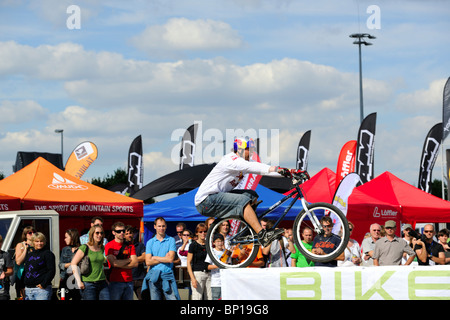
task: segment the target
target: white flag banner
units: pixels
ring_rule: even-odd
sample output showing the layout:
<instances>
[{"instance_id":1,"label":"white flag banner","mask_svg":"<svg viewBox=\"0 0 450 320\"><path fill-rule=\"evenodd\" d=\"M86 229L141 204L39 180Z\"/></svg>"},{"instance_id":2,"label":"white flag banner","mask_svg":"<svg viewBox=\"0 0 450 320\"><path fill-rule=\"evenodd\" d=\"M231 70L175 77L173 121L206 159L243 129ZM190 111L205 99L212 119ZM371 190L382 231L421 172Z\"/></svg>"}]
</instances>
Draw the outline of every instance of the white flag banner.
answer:
<instances>
[{"instance_id":1,"label":"white flag banner","mask_svg":"<svg viewBox=\"0 0 450 320\"><path fill-rule=\"evenodd\" d=\"M340 183L337 189L333 198L333 204L345 214L343 215L347 215L348 203L348 199L354 189L358 184L362 184L359 174L355 173L350 173L343 178ZM331 217L333 220L334 224L332 232L335 234L339 234L340 228L341 228L340 223L340 219L335 218L332 213Z\"/></svg>"}]
</instances>

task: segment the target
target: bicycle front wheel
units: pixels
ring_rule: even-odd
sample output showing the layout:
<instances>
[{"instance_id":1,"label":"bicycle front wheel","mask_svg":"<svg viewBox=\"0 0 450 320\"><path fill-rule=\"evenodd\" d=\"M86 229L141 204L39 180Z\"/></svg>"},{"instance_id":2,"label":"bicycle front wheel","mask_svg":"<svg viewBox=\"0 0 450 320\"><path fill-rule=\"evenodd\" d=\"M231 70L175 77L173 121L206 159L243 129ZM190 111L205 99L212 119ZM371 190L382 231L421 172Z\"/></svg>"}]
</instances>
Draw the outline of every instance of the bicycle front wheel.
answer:
<instances>
[{"instance_id":1,"label":"bicycle front wheel","mask_svg":"<svg viewBox=\"0 0 450 320\"><path fill-rule=\"evenodd\" d=\"M326 203L313 203L307 206L309 214L305 209L301 211L295 219L293 231L294 235L294 241L297 247L306 258L315 262L325 263L333 260L340 256L347 246L350 237L348 222L343 212L333 205ZM310 241L314 240L315 248L320 248L320 254L312 252L311 247L312 242L308 246L308 241L302 241L302 237L303 231L307 228L311 229L313 236ZM329 216L333 222L333 229L327 232L321 225L317 223L323 216ZM331 231L331 235L328 233Z\"/></svg>"},{"instance_id":2,"label":"bicycle front wheel","mask_svg":"<svg viewBox=\"0 0 450 320\"><path fill-rule=\"evenodd\" d=\"M215 265L221 268L243 268L248 266L254 261L257 256L259 248L259 245L256 234L242 218L235 216L237 217L225 218L219 218L212 224L208 230L206 240L206 247L208 255ZM223 246L217 242L217 237L223 224L228 224L230 228L229 234L225 237Z\"/></svg>"}]
</instances>

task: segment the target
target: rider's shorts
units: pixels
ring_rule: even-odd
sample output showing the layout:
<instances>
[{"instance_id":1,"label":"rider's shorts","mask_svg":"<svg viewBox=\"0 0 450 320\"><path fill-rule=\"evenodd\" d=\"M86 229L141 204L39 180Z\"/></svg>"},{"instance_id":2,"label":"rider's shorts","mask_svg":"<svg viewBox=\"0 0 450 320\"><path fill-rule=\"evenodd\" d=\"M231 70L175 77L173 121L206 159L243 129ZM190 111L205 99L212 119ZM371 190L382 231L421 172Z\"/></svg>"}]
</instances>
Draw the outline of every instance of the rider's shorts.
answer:
<instances>
[{"instance_id":1,"label":"rider's shorts","mask_svg":"<svg viewBox=\"0 0 450 320\"><path fill-rule=\"evenodd\" d=\"M244 207L250 202L255 201L258 197L256 192L252 190L233 190L230 192L224 192L208 195L199 205L195 206L200 214L210 217L221 218L225 218L235 216L239 216L243 217Z\"/></svg>"}]
</instances>

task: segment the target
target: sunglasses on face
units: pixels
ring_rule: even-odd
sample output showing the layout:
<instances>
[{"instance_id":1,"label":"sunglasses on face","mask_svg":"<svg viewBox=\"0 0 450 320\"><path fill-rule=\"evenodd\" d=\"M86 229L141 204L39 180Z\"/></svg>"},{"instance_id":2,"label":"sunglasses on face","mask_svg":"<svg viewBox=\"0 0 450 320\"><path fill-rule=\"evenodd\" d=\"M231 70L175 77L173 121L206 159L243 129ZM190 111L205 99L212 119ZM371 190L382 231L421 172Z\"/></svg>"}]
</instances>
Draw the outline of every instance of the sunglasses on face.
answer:
<instances>
[{"instance_id":1,"label":"sunglasses on face","mask_svg":"<svg viewBox=\"0 0 450 320\"><path fill-rule=\"evenodd\" d=\"M30 231L26 233L29 235L31 235L35 233L35 231Z\"/></svg>"},{"instance_id":2,"label":"sunglasses on face","mask_svg":"<svg viewBox=\"0 0 450 320\"><path fill-rule=\"evenodd\" d=\"M95 232L96 235L102 235L105 233L101 231L99 232Z\"/></svg>"},{"instance_id":3,"label":"sunglasses on face","mask_svg":"<svg viewBox=\"0 0 450 320\"><path fill-rule=\"evenodd\" d=\"M119 230L114 230L114 232L119 233L123 233L126 231L123 229Z\"/></svg>"}]
</instances>

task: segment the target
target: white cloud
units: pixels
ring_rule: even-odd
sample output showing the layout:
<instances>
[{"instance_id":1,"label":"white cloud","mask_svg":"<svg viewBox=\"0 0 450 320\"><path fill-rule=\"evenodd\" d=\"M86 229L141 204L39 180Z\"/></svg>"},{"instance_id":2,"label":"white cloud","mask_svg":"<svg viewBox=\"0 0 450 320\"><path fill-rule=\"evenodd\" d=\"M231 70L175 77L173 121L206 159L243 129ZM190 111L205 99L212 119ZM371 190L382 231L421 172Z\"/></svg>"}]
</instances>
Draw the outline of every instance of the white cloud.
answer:
<instances>
[{"instance_id":1,"label":"white cloud","mask_svg":"<svg viewBox=\"0 0 450 320\"><path fill-rule=\"evenodd\" d=\"M31 100L15 101L4 100L0 102L0 115L1 113L0 122L1 124L24 123L32 120L41 119L46 116L49 111L44 108L36 102Z\"/></svg>"},{"instance_id":2,"label":"white cloud","mask_svg":"<svg viewBox=\"0 0 450 320\"><path fill-rule=\"evenodd\" d=\"M140 34L132 38L131 42L138 48L150 54L175 51L184 51L215 50L234 49L242 46L243 42L237 31L232 29L230 25L224 22L207 19L190 20L185 18L173 18L163 25L149 26Z\"/></svg>"},{"instance_id":3,"label":"white cloud","mask_svg":"<svg viewBox=\"0 0 450 320\"><path fill-rule=\"evenodd\" d=\"M399 110L403 111L414 112L420 112L426 109L431 110L435 110L441 113L442 109L441 110L443 96L443 90L447 79L440 79L431 82L428 88L418 90L413 92L403 93L399 94L396 102L396 106Z\"/></svg>"}]
</instances>

